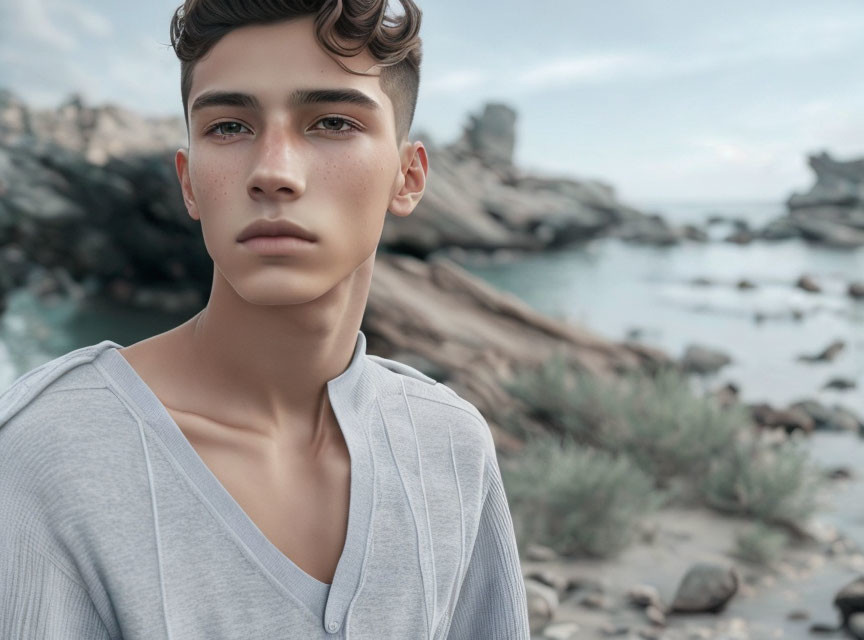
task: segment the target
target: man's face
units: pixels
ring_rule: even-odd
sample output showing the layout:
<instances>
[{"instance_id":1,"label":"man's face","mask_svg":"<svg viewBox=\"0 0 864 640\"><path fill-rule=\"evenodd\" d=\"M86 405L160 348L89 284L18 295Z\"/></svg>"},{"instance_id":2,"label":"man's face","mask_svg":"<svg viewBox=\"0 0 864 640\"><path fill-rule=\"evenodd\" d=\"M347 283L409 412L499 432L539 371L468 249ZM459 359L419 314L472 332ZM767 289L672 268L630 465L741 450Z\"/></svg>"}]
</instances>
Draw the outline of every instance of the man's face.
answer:
<instances>
[{"instance_id":1,"label":"man's face","mask_svg":"<svg viewBox=\"0 0 864 640\"><path fill-rule=\"evenodd\" d=\"M345 71L323 51L314 36L312 17L272 24L246 26L228 33L196 65L189 97L189 149L177 152L176 163L189 215L200 220L205 244L216 268L239 295L251 303L268 305L303 303L321 296L364 264L371 267L388 208L398 215L409 215L421 194L405 196L406 174L401 170L417 160L413 151L419 148L425 177L426 161L422 142L396 144L393 103L382 90L377 76L358 76ZM316 235L318 241L308 248L278 255L260 255L237 241L238 234L252 221L263 218L292 220ZM289 96L297 89L355 89L378 103L379 109L341 102L289 103ZM214 91L244 93L255 97L261 106L214 105L196 108L197 99ZM373 58L365 51L358 56L340 59L354 71L379 73ZM417 181L417 170L410 172L408 182Z\"/></svg>"}]
</instances>

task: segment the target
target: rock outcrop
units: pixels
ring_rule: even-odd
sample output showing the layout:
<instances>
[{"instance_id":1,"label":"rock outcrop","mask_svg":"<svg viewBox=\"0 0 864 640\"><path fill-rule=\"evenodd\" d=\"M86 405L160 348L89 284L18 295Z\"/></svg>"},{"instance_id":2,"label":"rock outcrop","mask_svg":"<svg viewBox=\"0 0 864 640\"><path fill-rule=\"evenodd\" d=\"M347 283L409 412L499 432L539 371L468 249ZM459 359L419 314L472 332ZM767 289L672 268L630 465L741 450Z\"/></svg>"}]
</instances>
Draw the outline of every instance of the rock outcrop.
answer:
<instances>
[{"instance_id":1,"label":"rock outcrop","mask_svg":"<svg viewBox=\"0 0 864 640\"><path fill-rule=\"evenodd\" d=\"M846 161L834 160L826 151L809 157L808 162L815 175L815 182L807 193L793 193L787 200L788 214L772 221L757 234L761 239L775 240L799 237L812 243L839 248L855 248L864 245L864 158Z\"/></svg>"},{"instance_id":2,"label":"rock outcrop","mask_svg":"<svg viewBox=\"0 0 864 640\"><path fill-rule=\"evenodd\" d=\"M115 105L87 106L80 95L74 93L56 109L32 109L7 89L0 88L0 146L28 145L47 150L55 146L80 153L90 163L103 166L111 157L121 157L131 153L159 152L169 148L173 150L187 144L186 125L181 117L145 117L135 112Z\"/></svg>"}]
</instances>

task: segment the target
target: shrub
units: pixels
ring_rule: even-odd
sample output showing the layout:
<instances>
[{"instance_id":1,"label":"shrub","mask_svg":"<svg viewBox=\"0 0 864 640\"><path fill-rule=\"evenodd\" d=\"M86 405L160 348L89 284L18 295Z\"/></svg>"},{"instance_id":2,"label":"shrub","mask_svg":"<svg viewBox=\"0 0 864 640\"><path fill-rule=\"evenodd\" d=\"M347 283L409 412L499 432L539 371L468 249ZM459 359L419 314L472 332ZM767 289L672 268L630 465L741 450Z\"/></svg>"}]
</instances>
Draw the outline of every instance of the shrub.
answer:
<instances>
[{"instance_id":1,"label":"shrub","mask_svg":"<svg viewBox=\"0 0 864 640\"><path fill-rule=\"evenodd\" d=\"M502 467L502 477L511 507L520 553L524 553L527 542L533 542L548 546L562 555L604 557L614 555L629 544L639 519L662 504L663 497L655 490L652 479L635 466L627 456L584 447L568 438L561 444L553 436L529 440L520 455L519 465Z\"/></svg>"},{"instance_id":2,"label":"shrub","mask_svg":"<svg viewBox=\"0 0 864 640\"><path fill-rule=\"evenodd\" d=\"M537 371L520 373L508 386L511 392L526 404L535 418L542 419L560 439L571 438L584 447L600 449L613 454L623 454L652 480L654 486L664 491L665 499L699 503L726 512L756 517L771 522L793 524L807 518L819 507L814 500L821 478L810 466L807 453L791 443L776 447L755 436L756 430L746 408L739 404L723 408L711 398L693 392L687 377L673 369L660 370L654 377L633 373L610 381L591 374L572 370L560 356L555 356Z\"/></svg>"},{"instance_id":3,"label":"shrub","mask_svg":"<svg viewBox=\"0 0 864 640\"><path fill-rule=\"evenodd\" d=\"M607 381L590 374L569 372L557 355L536 372L519 374L509 387L511 392L531 407L533 416L547 421L553 431L570 435L581 443L614 452L625 452L663 489L675 478L701 476L711 460L728 450L741 430L752 425L747 411L739 405L725 410L711 400L693 394L686 377L672 369L660 370L654 378L641 374L631 374L618 380Z\"/></svg>"},{"instance_id":4,"label":"shrub","mask_svg":"<svg viewBox=\"0 0 864 640\"><path fill-rule=\"evenodd\" d=\"M780 556L788 541L788 536L782 531L766 525L761 522L755 522L736 535L734 555L747 562L757 565L768 566L774 563Z\"/></svg>"},{"instance_id":5,"label":"shrub","mask_svg":"<svg viewBox=\"0 0 864 640\"><path fill-rule=\"evenodd\" d=\"M745 406L722 407L712 399L694 392L687 377L669 368L654 375L632 374L609 380L570 369L559 355L534 372L522 372L508 385L510 392L527 406L531 416L548 428L542 435L533 436L511 419L508 428L526 441L521 464L506 474L517 536L521 552L529 540L549 546L563 555L609 556L628 545L637 521L649 511L671 501L702 504L723 512L755 518L762 522L795 529L818 508L816 499L822 480L804 451L793 440L775 446L760 438ZM768 557L778 542L777 534L758 541L752 531L742 537L737 546L744 555Z\"/></svg>"},{"instance_id":6,"label":"shrub","mask_svg":"<svg viewBox=\"0 0 864 640\"><path fill-rule=\"evenodd\" d=\"M703 492L708 505L722 511L754 517L767 523L794 525L809 518L819 508L818 493L824 481L821 475L811 462L807 451L796 438L774 445L767 444L756 434L743 434L724 455L712 462L704 479Z\"/></svg>"}]
</instances>

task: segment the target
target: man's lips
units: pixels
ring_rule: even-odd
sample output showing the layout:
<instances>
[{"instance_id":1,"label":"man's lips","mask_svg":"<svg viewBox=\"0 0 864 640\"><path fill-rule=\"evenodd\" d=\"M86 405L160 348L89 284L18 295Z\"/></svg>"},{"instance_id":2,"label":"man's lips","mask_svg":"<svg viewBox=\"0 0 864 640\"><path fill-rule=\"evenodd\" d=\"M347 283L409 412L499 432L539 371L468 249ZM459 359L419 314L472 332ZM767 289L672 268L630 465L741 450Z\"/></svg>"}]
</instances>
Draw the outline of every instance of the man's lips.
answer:
<instances>
[{"instance_id":1,"label":"man's lips","mask_svg":"<svg viewBox=\"0 0 864 640\"><path fill-rule=\"evenodd\" d=\"M254 237L267 236L271 237L278 236L290 236L299 238L311 242L317 241L317 236L303 227L298 223L284 218L276 219L265 219L256 220L246 227L238 236L237 241L242 242Z\"/></svg>"},{"instance_id":2,"label":"man's lips","mask_svg":"<svg viewBox=\"0 0 864 640\"><path fill-rule=\"evenodd\" d=\"M246 248L257 253L268 255L277 255L304 251L316 247L318 243L293 236L287 235L281 235L279 236L255 236L247 239L240 243Z\"/></svg>"}]
</instances>

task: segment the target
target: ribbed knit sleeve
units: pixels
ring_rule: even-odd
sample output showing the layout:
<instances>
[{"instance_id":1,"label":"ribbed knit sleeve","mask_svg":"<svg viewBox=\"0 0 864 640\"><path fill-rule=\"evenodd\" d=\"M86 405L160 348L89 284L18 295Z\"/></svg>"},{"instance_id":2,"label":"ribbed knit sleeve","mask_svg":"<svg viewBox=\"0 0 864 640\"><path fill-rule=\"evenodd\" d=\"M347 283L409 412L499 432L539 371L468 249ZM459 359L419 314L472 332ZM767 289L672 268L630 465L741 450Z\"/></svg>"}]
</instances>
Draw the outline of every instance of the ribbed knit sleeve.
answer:
<instances>
[{"instance_id":1,"label":"ribbed knit sleeve","mask_svg":"<svg viewBox=\"0 0 864 640\"><path fill-rule=\"evenodd\" d=\"M447 640L530 640L526 594L511 515L497 462L493 459L487 462L488 486L470 562L455 608Z\"/></svg>"},{"instance_id":2,"label":"ribbed knit sleeve","mask_svg":"<svg viewBox=\"0 0 864 640\"><path fill-rule=\"evenodd\" d=\"M22 640L110 640L110 636L85 589L39 552L5 540L0 545L0 638Z\"/></svg>"},{"instance_id":3,"label":"ribbed knit sleeve","mask_svg":"<svg viewBox=\"0 0 864 640\"><path fill-rule=\"evenodd\" d=\"M0 422L0 640L110 640L110 636L71 558L53 533L63 526L55 509L63 489L64 477L54 459L58 449L51 413L27 407L10 420Z\"/></svg>"}]
</instances>

